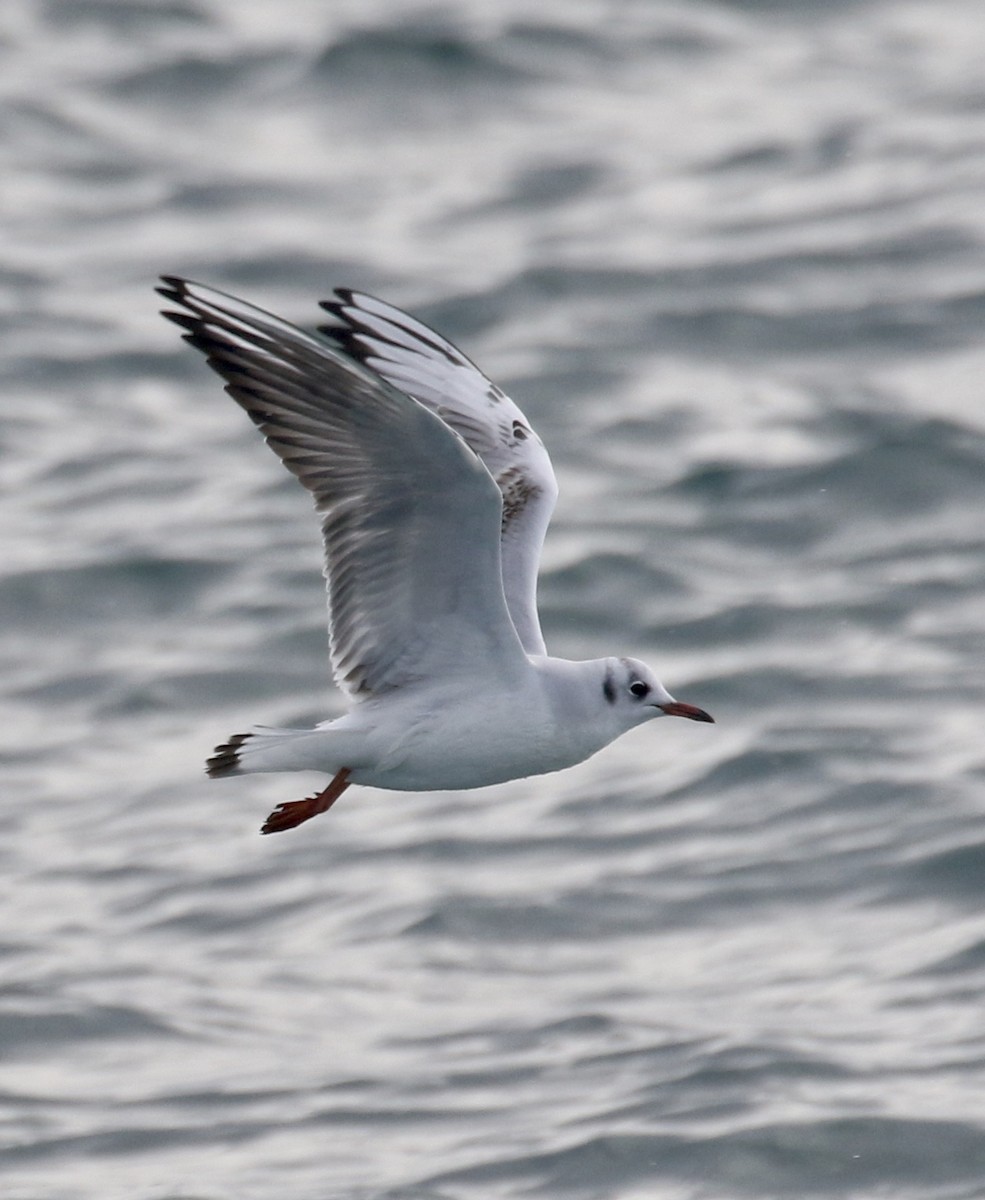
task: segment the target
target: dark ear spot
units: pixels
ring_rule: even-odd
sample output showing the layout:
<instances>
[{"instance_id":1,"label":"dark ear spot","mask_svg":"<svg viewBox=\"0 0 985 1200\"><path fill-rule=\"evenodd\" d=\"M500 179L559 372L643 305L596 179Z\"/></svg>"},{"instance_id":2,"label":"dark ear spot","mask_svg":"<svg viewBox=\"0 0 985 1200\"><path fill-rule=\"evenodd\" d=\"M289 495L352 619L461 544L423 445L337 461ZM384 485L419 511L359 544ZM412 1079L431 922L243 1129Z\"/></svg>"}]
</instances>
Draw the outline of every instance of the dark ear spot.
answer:
<instances>
[{"instance_id":1,"label":"dark ear spot","mask_svg":"<svg viewBox=\"0 0 985 1200\"><path fill-rule=\"evenodd\" d=\"M605 676L603 684L603 693L606 700L609 704L614 704L616 700L616 688L612 670L608 669Z\"/></svg>"}]
</instances>

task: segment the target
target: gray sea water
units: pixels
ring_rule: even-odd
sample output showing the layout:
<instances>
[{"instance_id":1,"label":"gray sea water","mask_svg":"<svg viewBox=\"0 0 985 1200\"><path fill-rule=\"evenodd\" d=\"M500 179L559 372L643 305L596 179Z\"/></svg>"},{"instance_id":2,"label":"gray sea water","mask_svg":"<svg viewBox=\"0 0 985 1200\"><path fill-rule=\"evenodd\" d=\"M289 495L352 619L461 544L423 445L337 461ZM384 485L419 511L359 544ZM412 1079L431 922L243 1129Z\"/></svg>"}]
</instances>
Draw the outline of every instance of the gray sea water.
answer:
<instances>
[{"instance_id":1,"label":"gray sea water","mask_svg":"<svg viewBox=\"0 0 985 1200\"><path fill-rule=\"evenodd\" d=\"M441 5L375 0L8 0L0 15L0 596L3 920L0 929L0 1192L6 1200L713 1200L808 1197L974 1200L985 1193L985 8L976 0L469 0ZM716 726L664 721L637 731L579 769L473 793L401 795L353 789L329 815L288 835L257 836L267 810L320 782L290 775L207 782L201 764L215 742L252 723L310 723L341 711L328 674L317 528L307 501L200 361L158 316L153 279L162 270L207 281L310 326L333 286L362 287L409 308L452 338L518 399L552 451L562 490L541 578L544 624L552 651L571 658L627 653L650 660L672 692L714 712Z\"/></svg>"}]
</instances>

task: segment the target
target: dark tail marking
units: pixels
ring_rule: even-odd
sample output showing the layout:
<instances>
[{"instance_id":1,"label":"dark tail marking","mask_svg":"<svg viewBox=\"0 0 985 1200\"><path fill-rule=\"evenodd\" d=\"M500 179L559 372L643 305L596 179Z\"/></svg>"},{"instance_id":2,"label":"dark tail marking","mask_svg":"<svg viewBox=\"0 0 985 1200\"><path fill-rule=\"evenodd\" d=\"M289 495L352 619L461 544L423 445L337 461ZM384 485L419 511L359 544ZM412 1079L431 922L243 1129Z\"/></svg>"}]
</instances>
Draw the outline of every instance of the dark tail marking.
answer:
<instances>
[{"instance_id":1,"label":"dark tail marking","mask_svg":"<svg viewBox=\"0 0 985 1200\"><path fill-rule=\"evenodd\" d=\"M231 735L229 741L216 747L214 753L206 762L206 773L211 778L217 778L231 773L239 766L240 760L238 751L245 741L253 735L249 733Z\"/></svg>"}]
</instances>

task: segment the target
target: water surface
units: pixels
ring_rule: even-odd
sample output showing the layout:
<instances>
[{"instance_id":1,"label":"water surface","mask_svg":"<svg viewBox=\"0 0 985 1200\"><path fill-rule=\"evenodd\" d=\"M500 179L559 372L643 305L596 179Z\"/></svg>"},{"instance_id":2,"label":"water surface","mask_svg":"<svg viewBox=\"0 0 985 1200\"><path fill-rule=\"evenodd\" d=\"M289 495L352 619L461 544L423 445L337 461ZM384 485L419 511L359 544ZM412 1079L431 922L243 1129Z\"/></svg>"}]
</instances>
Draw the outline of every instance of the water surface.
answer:
<instances>
[{"instance_id":1,"label":"water surface","mask_svg":"<svg viewBox=\"0 0 985 1200\"><path fill-rule=\"evenodd\" d=\"M726 1200L800 1196L972 1200L985 1192L985 961L983 777L985 378L985 19L976 3L793 2L352 4L52 0L9 7L0 36L0 271L4 538L0 572L5 890L0 1013L3 1195L11 1200L494 1200ZM374 290L440 327L518 399L552 451L563 493L546 551L541 597L550 648L570 658L622 652L651 660L672 692L713 711L719 724L657 723L568 773L462 795L350 792L330 816L281 837L257 836L265 812L319 782L289 775L209 783L200 770L211 745L253 722L310 723L341 710L328 676L317 531L307 499L157 312L151 284L160 271L192 275L311 325L334 285Z\"/></svg>"}]
</instances>

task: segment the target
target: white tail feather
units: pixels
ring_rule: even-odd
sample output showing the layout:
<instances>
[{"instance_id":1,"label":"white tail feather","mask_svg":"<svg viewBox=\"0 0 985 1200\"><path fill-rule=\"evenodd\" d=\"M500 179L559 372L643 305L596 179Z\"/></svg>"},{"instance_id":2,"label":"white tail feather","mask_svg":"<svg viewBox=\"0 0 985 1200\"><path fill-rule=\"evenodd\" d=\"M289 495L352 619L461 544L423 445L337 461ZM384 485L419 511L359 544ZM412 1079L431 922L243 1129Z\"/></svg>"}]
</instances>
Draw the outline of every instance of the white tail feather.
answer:
<instances>
[{"instance_id":1,"label":"white tail feather","mask_svg":"<svg viewBox=\"0 0 985 1200\"><path fill-rule=\"evenodd\" d=\"M352 768L361 761L358 744L362 740L350 731L339 730L336 738L329 737L330 728L306 729L282 729L255 727L249 731L231 736L227 742L218 746L206 764L207 774L213 778L249 773L312 770L334 773L344 767Z\"/></svg>"}]
</instances>

